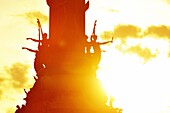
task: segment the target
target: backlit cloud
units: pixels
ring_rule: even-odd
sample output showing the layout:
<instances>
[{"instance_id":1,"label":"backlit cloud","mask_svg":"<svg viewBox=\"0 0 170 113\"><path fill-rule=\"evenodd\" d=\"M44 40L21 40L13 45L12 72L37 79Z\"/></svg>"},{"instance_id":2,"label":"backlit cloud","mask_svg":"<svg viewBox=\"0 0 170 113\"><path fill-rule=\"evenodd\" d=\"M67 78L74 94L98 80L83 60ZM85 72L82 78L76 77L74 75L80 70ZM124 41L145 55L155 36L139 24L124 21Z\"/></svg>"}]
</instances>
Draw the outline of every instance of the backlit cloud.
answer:
<instances>
[{"instance_id":1,"label":"backlit cloud","mask_svg":"<svg viewBox=\"0 0 170 113\"><path fill-rule=\"evenodd\" d=\"M133 37L131 38L139 37L140 36L141 28L138 27L133 25L117 25L119 26L115 26L114 31L114 35L117 37L125 38L128 37Z\"/></svg>"},{"instance_id":2,"label":"backlit cloud","mask_svg":"<svg viewBox=\"0 0 170 113\"><path fill-rule=\"evenodd\" d=\"M110 8L106 9L110 12L117 13L120 11L115 9Z\"/></svg>"},{"instance_id":3,"label":"backlit cloud","mask_svg":"<svg viewBox=\"0 0 170 113\"><path fill-rule=\"evenodd\" d=\"M18 14L17 16L21 16L28 20L30 24L37 25L36 21L35 21L37 18L41 20L40 21L41 23L45 23L48 22L48 16L44 14L39 11L34 11L30 12L27 12L22 14Z\"/></svg>"},{"instance_id":4,"label":"backlit cloud","mask_svg":"<svg viewBox=\"0 0 170 113\"><path fill-rule=\"evenodd\" d=\"M109 34L115 34L114 35L117 37L122 38L131 37L129 38L141 37L150 36L154 37L157 36L155 37L165 38L169 38L170 36L170 26L163 25L155 26L148 26L143 32L142 29L140 27L132 25L117 25L119 26L115 26L114 31L115 32ZM105 34L108 34L108 33L105 32Z\"/></svg>"},{"instance_id":5,"label":"backlit cloud","mask_svg":"<svg viewBox=\"0 0 170 113\"><path fill-rule=\"evenodd\" d=\"M6 80L7 82L6 75L5 77L3 73L0 73L0 100L1 100L4 94L3 92L5 88Z\"/></svg>"},{"instance_id":6,"label":"backlit cloud","mask_svg":"<svg viewBox=\"0 0 170 113\"><path fill-rule=\"evenodd\" d=\"M145 63L151 59L153 58L157 58L156 57L158 53L159 52L156 52L152 53L150 49L151 48L145 47L141 47L141 45L139 44L134 46L132 45L133 46L127 45L124 43L120 45L116 45L115 48L122 52L124 54L138 55L138 57L142 58L144 63Z\"/></svg>"},{"instance_id":7,"label":"backlit cloud","mask_svg":"<svg viewBox=\"0 0 170 113\"><path fill-rule=\"evenodd\" d=\"M7 113L14 113L15 109L16 109L16 105L20 105L24 103L23 98L25 98L25 94L24 89L28 90L33 86L34 80L33 75L31 78L30 72L31 66L28 64L23 63L19 62L17 62L11 65L5 66L3 67L5 68L1 68L0 71L0 103L1 109L3 109L7 111L2 111L0 112ZM8 103L9 103L10 101L10 104L5 104Z\"/></svg>"},{"instance_id":8,"label":"backlit cloud","mask_svg":"<svg viewBox=\"0 0 170 113\"><path fill-rule=\"evenodd\" d=\"M160 38L166 37L170 37L170 27L169 26L161 25L159 26L150 26L145 30L144 35L145 36L149 35L151 36L162 37Z\"/></svg>"},{"instance_id":9,"label":"backlit cloud","mask_svg":"<svg viewBox=\"0 0 170 113\"><path fill-rule=\"evenodd\" d=\"M158 54L162 54L163 53L168 55L166 56L170 56L170 52L168 53L168 48L167 44L170 36L170 27L165 25L155 26L149 26L145 29L132 25L119 25L114 28L114 31L106 31L102 33L100 35L103 40L108 40L113 36L115 36L115 42L112 42L115 44L115 48L122 52L122 53L129 54L137 55L141 58L142 58L144 62L146 62L153 58L156 58ZM159 40L159 44L158 42ZM165 53L166 51L167 53Z\"/></svg>"},{"instance_id":10,"label":"backlit cloud","mask_svg":"<svg viewBox=\"0 0 170 113\"><path fill-rule=\"evenodd\" d=\"M3 92L1 88L0 91L0 101L2 98Z\"/></svg>"},{"instance_id":11,"label":"backlit cloud","mask_svg":"<svg viewBox=\"0 0 170 113\"><path fill-rule=\"evenodd\" d=\"M100 36L102 39L103 40L110 40L113 36L114 38L114 35L112 31L104 31L104 32L100 34Z\"/></svg>"},{"instance_id":12,"label":"backlit cloud","mask_svg":"<svg viewBox=\"0 0 170 113\"><path fill-rule=\"evenodd\" d=\"M9 67L10 66L6 66L5 69L6 73L10 76L11 81L10 82L14 88L20 89L21 87L22 89L26 88L26 86L28 82L29 77L28 76L28 69L30 68L29 65L26 65L19 62L18 62L14 64Z\"/></svg>"},{"instance_id":13,"label":"backlit cloud","mask_svg":"<svg viewBox=\"0 0 170 113\"><path fill-rule=\"evenodd\" d=\"M170 0L162 0L168 4L170 4Z\"/></svg>"},{"instance_id":14,"label":"backlit cloud","mask_svg":"<svg viewBox=\"0 0 170 113\"><path fill-rule=\"evenodd\" d=\"M141 46L139 45L135 46L133 46L127 49L126 52L136 54L140 57L144 59L144 63L145 62L151 59L151 58L155 58L156 56L156 54L152 54L150 50L151 49L144 47L146 48L141 48Z\"/></svg>"}]
</instances>

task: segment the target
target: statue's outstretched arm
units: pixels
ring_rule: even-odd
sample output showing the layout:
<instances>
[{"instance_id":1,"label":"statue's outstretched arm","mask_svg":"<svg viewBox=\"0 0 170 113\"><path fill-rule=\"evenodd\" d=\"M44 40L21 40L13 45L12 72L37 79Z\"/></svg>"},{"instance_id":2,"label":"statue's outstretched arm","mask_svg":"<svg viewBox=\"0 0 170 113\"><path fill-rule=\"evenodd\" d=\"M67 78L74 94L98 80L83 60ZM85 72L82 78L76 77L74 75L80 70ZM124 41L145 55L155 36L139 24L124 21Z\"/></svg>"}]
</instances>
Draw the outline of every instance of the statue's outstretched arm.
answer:
<instances>
[{"instance_id":1,"label":"statue's outstretched arm","mask_svg":"<svg viewBox=\"0 0 170 113\"><path fill-rule=\"evenodd\" d=\"M39 40L31 38L26 38L27 40L31 40L35 42L41 42L41 40Z\"/></svg>"},{"instance_id":2,"label":"statue's outstretched arm","mask_svg":"<svg viewBox=\"0 0 170 113\"><path fill-rule=\"evenodd\" d=\"M109 43L113 43L113 41L114 37L112 37L111 41L101 42L98 43L101 45L103 45Z\"/></svg>"},{"instance_id":3,"label":"statue's outstretched arm","mask_svg":"<svg viewBox=\"0 0 170 113\"><path fill-rule=\"evenodd\" d=\"M114 41L110 40L112 41L102 42L97 42L101 45L103 45L108 43L112 43Z\"/></svg>"},{"instance_id":4,"label":"statue's outstretched arm","mask_svg":"<svg viewBox=\"0 0 170 113\"><path fill-rule=\"evenodd\" d=\"M29 48L25 47L22 47L22 49L25 49L31 52L38 52L38 50L33 50Z\"/></svg>"}]
</instances>

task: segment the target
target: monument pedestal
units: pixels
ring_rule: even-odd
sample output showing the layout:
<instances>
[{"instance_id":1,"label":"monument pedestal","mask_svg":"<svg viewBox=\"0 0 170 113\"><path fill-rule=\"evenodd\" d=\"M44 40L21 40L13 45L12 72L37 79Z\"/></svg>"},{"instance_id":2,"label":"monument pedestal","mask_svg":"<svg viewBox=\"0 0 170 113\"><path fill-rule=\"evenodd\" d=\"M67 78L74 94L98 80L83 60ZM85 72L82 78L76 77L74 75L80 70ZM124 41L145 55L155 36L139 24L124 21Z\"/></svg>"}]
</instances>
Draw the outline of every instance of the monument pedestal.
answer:
<instances>
[{"instance_id":1,"label":"monument pedestal","mask_svg":"<svg viewBox=\"0 0 170 113\"><path fill-rule=\"evenodd\" d=\"M107 97L102 86L100 82L96 77L97 64L94 64L92 57L85 55L85 51L86 39L83 38L85 34L85 12L87 9L89 4L87 2L85 5L85 0L47 0L47 3L50 7L50 29L49 33L50 39L49 48L44 56L46 60L44 63L46 67L37 73L38 78L33 86L27 94L26 100L26 104L21 109L16 111L16 113L119 113L116 112L108 106L106 106Z\"/></svg>"},{"instance_id":2,"label":"monument pedestal","mask_svg":"<svg viewBox=\"0 0 170 113\"><path fill-rule=\"evenodd\" d=\"M36 82L33 87L27 95L26 102L27 102L25 106L24 105L20 111L22 113L116 113L107 106L106 107L107 96L106 96L99 80L97 80L94 74L95 73L66 73L68 72L62 73L58 73L53 72L53 74L49 74L48 70L44 69L38 74L39 78Z\"/></svg>"}]
</instances>

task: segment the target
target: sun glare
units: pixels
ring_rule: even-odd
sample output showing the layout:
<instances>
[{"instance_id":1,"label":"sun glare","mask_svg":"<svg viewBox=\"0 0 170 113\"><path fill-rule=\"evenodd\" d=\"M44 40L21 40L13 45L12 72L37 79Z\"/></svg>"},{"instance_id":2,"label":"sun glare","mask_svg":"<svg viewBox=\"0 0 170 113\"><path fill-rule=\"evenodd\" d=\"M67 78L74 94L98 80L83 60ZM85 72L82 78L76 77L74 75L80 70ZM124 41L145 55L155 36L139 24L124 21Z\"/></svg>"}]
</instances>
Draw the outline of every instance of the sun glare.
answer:
<instances>
[{"instance_id":1,"label":"sun glare","mask_svg":"<svg viewBox=\"0 0 170 113\"><path fill-rule=\"evenodd\" d=\"M169 44L168 40L160 39L149 38L145 38L137 39L128 39L124 48L127 49L133 46L138 46L142 48L148 48L155 57L149 58L145 63L144 60L147 57L143 57L137 53L140 51L135 51L133 55L128 52L125 52L116 48L118 43L120 47L124 45L119 40L115 40L115 42L107 48L106 52L102 54L102 59L99 68L97 72L97 76L101 81L108 95L114 96L113 107L119 107L123 109L123 113L160 113L160 111L166 111L169 105L168 101L170 100L168 96L170 93L169 88L170 84L168 80L169 76L168 69L170 66L170 60L168 56ZM144 56L145 52L144 51L143 55Z\"/></svg>"}]
</instances>

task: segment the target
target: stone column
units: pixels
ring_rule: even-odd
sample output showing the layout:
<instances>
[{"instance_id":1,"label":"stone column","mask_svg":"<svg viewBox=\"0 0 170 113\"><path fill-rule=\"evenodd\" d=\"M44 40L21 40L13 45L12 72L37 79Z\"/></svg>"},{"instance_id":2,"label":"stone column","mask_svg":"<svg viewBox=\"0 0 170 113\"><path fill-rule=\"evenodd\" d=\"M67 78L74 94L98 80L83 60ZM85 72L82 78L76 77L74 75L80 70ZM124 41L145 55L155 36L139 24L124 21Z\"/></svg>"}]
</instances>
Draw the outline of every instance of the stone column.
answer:
<instances>
[{"instance_id":1,"label":"stone column","mask_svg":"<svg viewBox=\"0 0 170 113\"><path fill-rule=\"evenodd\" d=\"M53 54L54 56L58 56L59 57L60 61L64 60L64 62L70 62L71 59L74 62L78 62L74 59L78 59L75 57L77 56L81 57L84 52L84 48L83 43L85 40L83 37L85 34L85 12L88 8L89 3L85 4L85 0L47 0L47 3L50 9L49 22L49 31L50 43L56 52L55 51L56 55L54 55L54 51ZM60 58L61 56L62 58L61 60Z\"/></svg>"}]
</instances>

